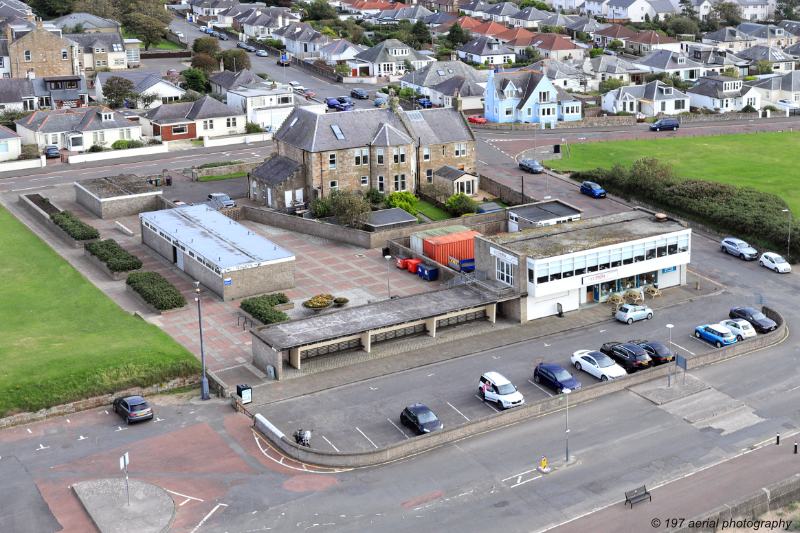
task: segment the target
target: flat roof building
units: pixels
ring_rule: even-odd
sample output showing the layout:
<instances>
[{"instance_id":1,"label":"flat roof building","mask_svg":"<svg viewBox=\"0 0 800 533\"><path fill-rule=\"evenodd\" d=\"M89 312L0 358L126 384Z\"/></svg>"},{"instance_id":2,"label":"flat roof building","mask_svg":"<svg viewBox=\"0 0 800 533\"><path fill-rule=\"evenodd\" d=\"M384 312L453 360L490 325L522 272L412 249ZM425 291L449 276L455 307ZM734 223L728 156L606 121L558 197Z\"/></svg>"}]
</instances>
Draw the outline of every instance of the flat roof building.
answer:
<instances>
[{"instance_id":1,"label":"flat roof building","mask_svg":"<svg viewBox=\"0 0 800 533\"><path fill-rule=\"evenodd\" d=\"M550 200L546 201L512 207L508 209L509 232L513 232L580 220L582 216L582 211L566 203L559 200Z\"/></svg>"}]
</instances>

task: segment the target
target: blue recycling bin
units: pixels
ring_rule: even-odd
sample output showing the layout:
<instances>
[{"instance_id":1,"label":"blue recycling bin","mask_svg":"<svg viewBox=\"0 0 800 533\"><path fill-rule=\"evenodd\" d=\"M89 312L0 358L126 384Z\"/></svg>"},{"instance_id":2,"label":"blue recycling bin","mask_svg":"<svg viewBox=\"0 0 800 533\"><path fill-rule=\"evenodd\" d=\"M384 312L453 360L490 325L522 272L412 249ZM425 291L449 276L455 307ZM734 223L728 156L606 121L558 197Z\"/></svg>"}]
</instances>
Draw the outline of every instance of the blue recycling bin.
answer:
<instances>
[{"instance_id":1,"label":"blue recycling bin","mask_svg":"<svg viewBox=\"0 0 800 533\"><path fill-rule=\"evenodd\" d=\"M420 263L417 268L418 268L418 273L421 277L427 281L435 281L438 277L438 268L433 266L422 263Z\"/></svg>"}]
</instances>

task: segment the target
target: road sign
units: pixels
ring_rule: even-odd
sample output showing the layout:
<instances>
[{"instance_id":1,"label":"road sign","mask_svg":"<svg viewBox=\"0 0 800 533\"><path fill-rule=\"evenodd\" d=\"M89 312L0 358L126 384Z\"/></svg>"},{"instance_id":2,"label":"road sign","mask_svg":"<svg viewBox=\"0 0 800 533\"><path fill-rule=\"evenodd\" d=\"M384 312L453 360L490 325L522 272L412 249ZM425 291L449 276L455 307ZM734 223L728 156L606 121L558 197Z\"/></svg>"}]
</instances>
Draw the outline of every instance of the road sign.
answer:
<instances>
[{"instance_id":1,"label":"road sign","mask_svg":"<svg viewBox=\"0 0 800 533\"><path fill-rule=\"evenodd\" d=\"M127 452L122 456L120 458L120 468L121 470L125 470L129 463L129 456Z\"/></svg>"},{"instance_id":2,"label":"road sign","mask_svg":"<svg viewBox=\"0 0 800 533\"><path fill-rule=\"evenodd\" d=\"M676 366L685 370L686 372L687 368L687 359L684 357L676 354Z\"/></svg>"},{"instance_id":3,"label":"road sign","mask_svg":"<svg viewBox=\"0 0 800 533\"><path fill-rule=\"evenodd\" d=\"M285 61L287 58L287 57L285 54L281 56L281 59Z\"/></svg>"},{"instance_id":4,"label":"road sign","mask_svg":"<svg viewBox=\"0 0 800 533\"><path fill-rule=\"evenodd\" d=\"M128 506L130 506L130 496L128 476L128 471L127 467L129 464L129 456L127 451L123 456L120 457L120 469L125 471L126 477L126 488L128 500Z\"/></svg>"},{"instance_id":5,"label":"road sign","mask_svg":"<svg viewBox=\"0 0 800 533\"><path fill-rule=\"evenodd\" d=\"M758 305L762 305L762 306L767 304L767 298L764 296L760 294L756 294L755 297L755 303Z\"/></svg>"}]
</instances>

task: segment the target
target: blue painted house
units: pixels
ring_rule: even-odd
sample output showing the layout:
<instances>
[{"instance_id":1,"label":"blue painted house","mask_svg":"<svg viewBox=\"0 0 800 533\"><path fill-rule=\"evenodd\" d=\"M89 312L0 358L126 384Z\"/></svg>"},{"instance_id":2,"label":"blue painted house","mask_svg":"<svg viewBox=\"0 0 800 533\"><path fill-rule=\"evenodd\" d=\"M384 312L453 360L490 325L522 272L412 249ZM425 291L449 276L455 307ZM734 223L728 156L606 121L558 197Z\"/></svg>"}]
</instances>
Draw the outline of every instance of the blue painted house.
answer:
<instances>
[{"instance_id":1,"label":"blue painted house","mask_svg":"<svg viewBox=\"0 0 800 533\"><path fill-rule=\"evenodd\" d=\"M502 72L496 73L489 71L489 78L484 92L485 119L500 123L509 123L517 121L525 123L542 123L549 124L559 121L578 121L582 119L581 102L562 89L553 85L551 81L542 73L537 71Z\"/></svg>"}]
</instances>

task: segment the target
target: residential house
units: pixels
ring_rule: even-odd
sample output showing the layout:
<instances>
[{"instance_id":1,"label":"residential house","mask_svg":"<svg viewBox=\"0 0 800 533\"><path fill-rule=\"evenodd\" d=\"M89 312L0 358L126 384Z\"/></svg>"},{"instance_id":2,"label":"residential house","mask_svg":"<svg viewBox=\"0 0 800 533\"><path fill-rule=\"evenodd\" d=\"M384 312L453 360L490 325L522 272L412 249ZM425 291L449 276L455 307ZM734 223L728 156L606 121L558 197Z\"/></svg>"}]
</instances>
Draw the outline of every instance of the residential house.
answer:
<instances>
[{"instance_id":1,"label":"residential house","mask_svg":"<svg viewBox=\"0 0 800 533\"><path fill-rule=\"evenodd\" d=\"M0 161L8 161L17 159L21 154L22 136L19 134L3 126L0 126Z\"/></svg>"},{"instance_id":2,"label":"residential house","mask_svg":"<svg viewBox=\"0 0 800 533\"><path fill-rule=\"evenodd\" d=\"M787 47L783 49L784 54L794 57L796 59L800 58L800 42L799 42Z\"/></svg>"},{"instance_id":3,"label":"residential house","mask_svg":"<svg viewBox=\"0 0 800 533\"><path fill-rule=\"evenodd\" d=\"M510 63L515 57L514 50L499 42L497 39L485 36L479 36L471 41L463 45L456 50L459 56L463 59L476 63L490 65L500 65Z\"/></svg>"},{"instance_id":4,"label":"residential house","mask_svg":"<svg viewBox=\"0 0 800 533\"><path fill-rule=\"evenodd\" d=\"M773 0L734 0L734 2L738 4L741 9L741 17L745 20L755 21L759 20L762 21L771 20L774 14L776 2Z\"/></svg>"},{"instance_id":5,"label":"residential house","mask_svg":"<svg viewBox=\"0 0 800 533\"><path fill-rule=\"evenodd\" d=\"M545 11L541 11L531 6L518 11L515 13L509 16L509 22L512 26L533 29L538 29L540 22L553 14Z\"/></svg>"},{"instance_id":6,"label":"residential house","mask_svg":"<svg viewBox=\"0 0 800 533\"><path fill-rule=\"evenodd\" d=\"M615 40L618 40L622 42L624 47L627 40L637 36L639 33L624 26L617 24L613 24L608 27L594 33L594 39L597 46L601 48L607 48L610 43Z\"/></svg>"},{"instance_id":7,"label":"residential house","mask_svg":"<svg viewBox=\"0 0 800 533\"><path fill-rule=\"evenodd\" d=\"M319 56L319 50L323 47L331 43L333 39L316 31L309 23L298 23L286 26L273 32L273 38L281 40L286 47L286 52L296 55L301 58Z\"/></svg>"},{"instance_id":8,"label":"residential house","mask_svg":"<svg viewBox=\"0 0 800 533\"><path fill-rule=\"evenodd\" d=\"M211 20L215 20L218 15L235 5L239 4L238 0L185 0L185 3L190 5L190 10L196 17L199 22L207 23Z\"/></svg>"},{"instance_id":9,"label":"residential house","mask_svg":"<svg viewBox=\"0 0 800 533\"><path fill-rule=\"evenodd\" d=\"M33 20L33 11L31 6L19 0L4 0L0 5L0 20L6 20L14 18Z\"/></svg>"},{"instance_id":10,"label":"residential house","mask_svg":"<svg viewBox=\"0 0 800 533\"><path fill-rule=\"evenodd\" d=\"M464 194L468 196L477 196L479 179L477 175L468 173L462 170L453 167L449 165L445 165L433 171L433 184L438 186L445 190L449 191L448 196L456 194Z\"/></svg>"},{"instance_id":11,"label":"residential house","mask_svg":"<svg viewBox=\"0 0 800 533\"><path fill-rule=\"evenodd\" d=\"M511 41L514 41L518 39L529 39L534 38L535 34L520 26L517 26L494 36L494 38L501 42L502 44L506 44Z\"/></svg>"},{"instance_id":12,"label":"residential house","mask_svg":"<svg viewBox=\"0 0 800 533\"><path fill-rule=\"evenodd\" d=\"M579 18L575 21L564 28L572 32L573 38L577 38L578 34L583 33L587 35L594 42L594 34L599 31L610 27L610 24L606 24L598 23L596 20L583 18Z\"/></svg>"},{"instance_id":13,"label":"residential house","mask_svg":"<svg viewBox=\"0 0 800 533\"><path fill-rule=\"evenodd\" d=\"M637 65L652 72L665 72L671 76L677 74L682 80L691 81L696 80L702 76L703 66L681 54L670 50L655 50L647 55L632 62Z\"/></svg>"},{"instance_id":14,"label":"residential house","mask_svg":"<svg viewBox=\"0 0 800 533\"><path fill-rule=\"evenodd\" d=\"M711 9L715 0L690 0L692 5L694 9L697 13L699 18L704 22L708 20ZM682 10L679 3L673 4L679 14Z\"/></svg>"},{"instance_id":15,"label":"residential house","mask_svg":"<svg viewBox=\"0 0 800 533\"><path fill-rule=\"evenodd\" d=\"M444 12L436 12L438 13L433 13L422 20L427 25L432 28L449 22L455 21L456 17L448 13Z\"/></svg>"},{"instance_id":16,"label":"residential house","mask_svg":"<svg viewBox=\"0 0 800 533\"><path fill-rule=\"evenodd\" d=\"M680 16L680 9L678 9L679 5L677 4L674 5L670 0L648 0L650 7L650 17L652 21L656 16L660 20L664 20L667 18L675 16ZM709 0L703 0L707 2Z\"/></svg>"},{"instance_id":17,"label":"residential house","mask_svg":"<svg viewBox=\"0 0 800 533\"><path fill-rule=\"evenodd\" d=\"M578 45L572 42L567 35L550 33L546 34L539 34L532 38L530 46L539 51L542 57L561 60L582 60L584 56L588 54L587 48ZM525 43L517 40L512 42L515 49Z\"/></svg>"},{"instance_id":18,"label":"residential house","mask_svg":"<svg viewBox=\"0 0 800 533\"><path fill-rule=\"evenodd\" d=\"M406 71L406 61L417 70L432 62L436 59L422 54L406 44L396 39L388 39L358 54L348 62L352 69L354 76L365 74L372 76L403 75Z\"/></svg>"},{"instance_id":19,"label":"residential house","mask_svg":"<svg viewBox=\"0 0 800 533\"><path fill-rule=\"evenodd\" d=\"M556 59L545 59L522 68L523 70L538 71L542 72L552 83L552 84L565 90L581 91L585 91L587 87L588 75L581 70Z\"/></svg>"},{"instance_id":20,"label":"residential house","mask_svg":"<svg viewBox=\"0 0 800 533\"><path fill-rule=\"evenodd\" d=\"M750 74L758 74L755 68L755 63L762 61L772 62L773 70L775 74L781 74L793 71L795 62L794 58L781 50L773 46L757 45L737 53L737 57L741 59L746 60L750 63Z\"/></svg>"},{"instance_id":21,"label":"residential house","mask_svg":"<svg viewBox=\"0 0 800 533\"><path fill-rule=\"evenodd\" d=\"M795 36L800 36L800 22L791 20L782 20L776 25L783 29L787 32Z\"/></svg>"},{"instance_id":22,"label":"residential house","mask_svg":"<svg viewBox=\"0 0 800 533\"><path fill-rule=\"evenodd\" d=\"M420 69L406 74L400 79L401 89L410 88L414 89L415 93L426 95L436 106L452 107L455 91L458 91L462 98L464 110L483 109L483 90L488 80L488 72L484 70L477 70L463 62L455 59L448 61L439 61L430 64Z\"/></svg>"},{"instance_id":23,"label":"residential house","mask_svg":"<svg viewBox=\"0 0 800 533\"><path fill-rule=\"evenodd\" d=\"M0 80L0 110L28 111L32 111L39 108L38 103L33 91L32 79L24 78L6 78Z\"/></svg>"},{"instance_id":24,"label":"residential house","mask_svg":"<svg viewBox=\"0 0 800 533\"><path fill-rule=\"evenodd\" d=\"M241 87L246 85L263 81L261 77L247 69L243 69L235 73L231 71L225 70L214 75L209 78L212 92L225 96L228 90Z\"/></svg>"},{"instance_id":25,"label":"residential house","mask_svg":"<svg viewBox=\"0 0 800 533\"><path fill-rule=\"evenodd\" d=\"M248 193L250 198L274 209L285 210L303 204L309 197L306 191L306 165L275 153L272 153L270 157L260 166L248 173Z\"/></svg>"},{"instance_id":26,"label":"residential house","mask_svg":"<svg viewBox=\"0 0 800 533\"><path fill-rule=\"evenodd\" d=\"M490 4L481 0L471 0L469 3L463 4L459 6L459 11L464 12L467 16L472 17L482 17L482 13L488 8Z\"/></svg>"},{"instance_id":27,"label":"residential house","mask_svg":"<svg viewBox=\"0 0 800 533\"><path fill-rule=\"evenodd\" d=\"M82 107L88 103L88 91L85 79L81 76L57 76L41 78L14 78L0 79L0 109L5 109L21 111L32 111L40 109L56 109Z\"/></svg>"},{"instance_id":28,"label":"residential house","mask_svg":"<svg viewBox=\"0 0 800 533\"><path fill-rule=\"evenodd\" d=\"M173 103L161 105L140 116L143 130L149 136L155 137L163 141L186 139L195 139L240 134L245 133L246 119L245 113L234 109L209 96L205 96L194 102Z\"/></svg>"},{"instance_id":29,"label":"residential house","mask_svg":"<svg viewBox=\"0 0 800 533\"><path fill-rule=\"evenodd\" d=\"M357 15L363 19L368 19L382 11L389 10L399 7L406 7L402 3L398 6L395 4L381 0L375 1L359 1L344 7L349 12Z\"/></svg>"},{"instance_id":30,"label":"residential house","mask_svg":"<svg viewBox=\"0 0 800 533\"><path fill-rule=\"evenodd\" d=\"M455 107L459 99L463 102L462 109L465 113L482 113L484 108L484 101L485 83L480 83L463 76L454 76L429 88L430 94L430 99L434 105L442 107Z\"/></svg>"},{"instance_id":31,"label":"residential house","mask_svg":"<svg viewBox=\"0 0 800 533\"><path fill-rule=\"evenodd\" d=\"M548 26L554 28L565 27L577 21L580 17L571 15L554 14L550 14L550 16L544 19L539 22L539 27Z\"/></svg>"},{"instance_id":32,"label":"residential house","mask_svg":"<svg viewBox=\"0 0 800 533\"><path fill-rule=\"evenodd\" d=\"M585 0L585 11L587 16L598 17L606 17L608 14L608 4L610 0Z\"/></svg>"},{"instance_id":33,"label":"residential house","mask_svg":"<svg viewBox=\"0 0 800 533\"><path fill-rule=\"evenodd\" d=\"M738 26L739 30L755 38L758 45L764 45L782 48L793 45L797 41L798 37L781 27L770 24L743 23Z\"/></svg>"},{"instance_id":34,"label":"residential house","mask_svg":"<svg viewBox=\"0 0 800 533\"><path fill-rule=\"evenodd\" d=\"M585 13L585 4L584 0L553 0L552 6L558 13L562 10L569 13Z\"/></svg>"},{"instance_id":35,"label":"residential house","mask_svg":"<svg viewBox=\"0 0 800 533\"><path fill-rule=\"evenodd\" d=\"M617 113L621 111L632 113L641 113L649 117L655 116L659 114L674 115L689 111L690 105L690 97L669 85L657 80L644 85L626 86L608 92L602 96L602 111L609 113Z\"/></svg>"},{"instance_id":36,"label":"residential house","mask_svg":"<svg viewBox=\"0 0 800 533\"><path fill-rule=\"evenodd\" d=\"M86 33L121 33L121 24L115 20L107 19L88 13L73 13L55 19L50 22L61 29L66 33L73 29L76 25L80 24Z\"/></svg>"},{"instance_id":37,"label":"residential house","mask_svg":"<svg viewBox=\"0 0 800 533\"><path fill-rule=\"evenodd\" d=\"M113 70L122 70L140 66L139 50L141 41L124 39L120 33L88 33L86 34L65 34L63 38L76 42L79 66L82 70L94 70L100 68L107 67Z\"/></svg>"},{"instance_id":38,"label":"residential house","mask_svg":"<svg viewBox=\"0 0 800 533\"><path fill-rule=\"evenodd\" d=\"M103 143L109 146L118 140L139 140L141 136L141 126L128 120L118 113L104 106L43 111L37 111L26 117L15 121L17 133L21 135L23 144L35 144L42 148L47 145L53 145L65 150L83 152L93 145Z\"/></svg>"},{"instance_id":39,"label":"residential house","mask_svg":"<svg viewBox=\"0 0 800 533\"><path fill-rule=\"evenodd\" d=\"M431 32L436 35L442 36L448 34L453 24L458 23L463 29L471 32L473 28L482 24L481 22L468 16L461 16L454 20L446 23L441 24L432 28Z\"/></svg>"},{"instance_id":40,"label":"residential house","mask_svg":"<svg viewBox=\"0 0 800 533\"><path fill-rule=\"evenodd\" d=\"M494 73L489 70L489 78L485 92L485 117L493 122L504 123L515 122L551 124L557 121L574 121L581 120L581 102L562 89L555 86L543 73L523 71L511 73Z\"/></svg>"},{"instance_id":41,"label":"residential house","mask_svg":"<svg viewBox=\"0 0 800 533\"><path fill-rule=\"evenodd\" d=\"M608 18L617 21L623 20L631 22L645 22L645 15L651 16L651 6L647 0L609 0L608 5Z\"/></svg>"},{"instance_id":42,"label":"residential house","mask_svg":"<svg viewBox=\"0 0 800 533\"><path fill-rule=\"evenodd\" d=\"M645 74L649 72L649 69L615 56L601 55L591 59L585 58L581 67L584 73L591 77L586 81L590 90L599 90L599 84L611 79L617 79L628 84L638 84L643 83Z\"/></svg>"},{"instance_id":43,"label":"residential house","mask_svg":"<svg viewBox=\"0 0 800 533\"><path fill-rule=\"evenodd\" d=\"M147 105L146 109L156 108L160 105L170 103L180 99L185 95L185 90L168 81L164 80L159 70L136 70L113 72L99 72L95 78L96 100L100 101L104 98L103 87L112 76L128 80L134 85L133 92L142 95L152 95L157 97L151 104ZM136 106L144 106L143 102Z\"/></svg>"},{"instance_id":44,"label":"residential house","mask_svg":"<svg viewBox=\"0 0 800 533\"><path fill-rule=\"evenodd\" d=\"M78 45L74 41L61 37L61 30L50 24L45 25L40 19L35 22L20 21L24 24L10 23L6 26L7 54L2 58L4 77L7 72L11 78L27 77L29 72L33 72L40 76L47 76L80 75L78 51Z\"/></svg>"},{"instance_id":45,"label":"residential house","mask_svg":"<svg viewBox=\"0 0 800 533\"><path fill-rule=\"evenodd\" d=\"M747 76L749 72L749 65L750 61L740 58L731 51L727 49L694 44L689 49L687 53L694 61L700 63L703 67L703 76L722 74L728 69L734 69L739 77Z\"/></svg>"},{"instance_id":46,"label":"residential house","mask_svg":"<svg viewBox=\"0 0 800 533\"><path fill-rule=\"evenodd\" d=\"M374 24L396 24L401 20L408 20L413 24L432 15L432 12L421 5L414 5L414 6L395 9L384 10L370 16L368 20Z\"/></svg>"},{"instance_id":47,"label":"residential house","mask_svg":"<svg viewBox=\"0 0 800 533\"><path fill-rule=\"evenodd\" d=\"M800 71L796 70L779 76L768 77L752 81L744 82L745 85L750 86L758 92L761 98L762 105L776 104L778 100L785 99L795 103L800 106Z\"/></svg>"},{"instance_id":48,"label":"residential house","mask_svg":"<svg viewBox=\"0 0 800 533\"><path fill-rule=\"evenodd\" d=\"M749 105L756 109L761 108L761 94L753 87L743 85L743 80L724 76L706 76L697 80L697 84L686 91L690 98L691 106L697 108L722 112L737 112Z\"/></svg>"},{"instance_id":49,"label":"residential house","mask_svg":"<svg viewBox=\"0 0 800 533\"><path fill-rule=\"evenodd\" d=\"M472 34L478 36L483 36L492 37L501 33L505 32L508 28L491 20L488 20L480 24L469 29Z\"/></svg>"},{"instance_id":50,"label":"residential house","mask_svg":"<svg viewBox=\"0 0 800 533\"><path fill-rule=\"evenodd\" d=\"M727 27L716 31L707 33L703 36L701 42L705 44L710 44L726 48L736 53L748 48L757 44L755 37L751 35L732 27Z\"/></svg>"},{"instance_id":51,"label":"residential house","mask_svg":"<svg viewBox=\"0 0 800 533\"><path fill-rule=\"evenodd\" d=\"M450 14L454 16L458 16L459 8L458 0L422 0L418 2L432 12L440 12Z\"/></svg>"},{"instance_id":52,"label":"residential house","mask_svg":"<svg viewBox=\"0 0 800 533\"><path fill-rule=\"evenodd\" d=\"M250 37L257 39L272 39L275 32L289 25L297 22L297 18L291 14L284 8L277 8L275 7L265 8L258 7L249 9L233 18L232 26L239 31Z\"/></svg>"},{"instance_id":53,"label":"residential house","mask_svg":"<svg viewBox=\"0 0 800 533\"><path fill-rule=\"evenodd\" d=\"M247 122L254 123L269 131L277 131L286 119L297 106L303 106L310 111L324 114L326 110L325 104L309 101L296 94L289 85L268 84L262 82L239 88L233 88L228 91L226 101L228 106L245 115Z\"/></svg>"},{"instance_id":54,"label":"residential house","mask_svg":"<svg viewBox=\"0 0 800 533\"><path fill-rule=\"evenodd\" d=\"M629 38L626 43L625 47L627 51L642 54L646 54L653 50L668 50L676 52L681 52L681 42L653 30L648 30L642 32L635 36Z\"/></svg>"},{"instance_id":55,"label":"residential house","mask_svg":"<svg viewBox=\"0 0 800 533\"><path fill-rule=\"evenodd\" d=\"M498 23L508 23L511 15L515 15L519 10L518 4L511 2L500 2L500 3L489 5L482 13L484 20L491 20Z\"/></svg>"},{"instance_id":56,"label":"residential house","mask_svg":"<svg viewBox=\"0 0 800 533\"><path fill-rule=\"evenodd\" d=\"M320 49L320 56L322 60L340 62L354 59L356 55L366 50L364 48L354 44L353 44L345 39L339 39L331 43Z\"/></svg>"}]
</instances>

